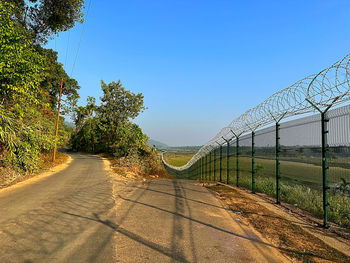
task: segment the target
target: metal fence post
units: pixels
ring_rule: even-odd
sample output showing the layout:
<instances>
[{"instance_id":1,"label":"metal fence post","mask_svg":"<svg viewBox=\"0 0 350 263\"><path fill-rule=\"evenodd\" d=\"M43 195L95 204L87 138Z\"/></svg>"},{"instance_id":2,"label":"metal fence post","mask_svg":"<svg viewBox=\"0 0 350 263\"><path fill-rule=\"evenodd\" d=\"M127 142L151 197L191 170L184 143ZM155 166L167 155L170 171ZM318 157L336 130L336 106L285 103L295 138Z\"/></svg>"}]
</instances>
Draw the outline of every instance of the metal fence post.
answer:
<instances>
[{"instance_id":1,"label":"metal fence post","mask_svg":"<svg viewBox=\"0 0 350 263\"><path fill-rule=\"evenodd\" d=\"M213 174L214 177L214 181L216 181L216 148L214 148L214 176Z\"/></svg>"},{"instance_id":2,"label":"metal fence post","mask_svg":"<svg viewBox=\"0 0 350 263\"><path fill-rule=\"evenodd\" d=\"M208 159L208 153L206 156L206 180L209 181L209 172L208 161L209 157Z\"/></svg>"},{"instance_id":3,"label":"metal fence post","mask_svg":"<svg viewBox=\"0 0 350 263\"><path fill-rule=\"evenodd\" d=\"M200 177L200 162L201 161L197 160L197 172L199 179Z\"/></svg>"},{"instance_id":4,"label":"metal fence post","mask_svg":"<svg viewBox=\"0 0 350 263\"><path fill-rule=\"evenodd\" d=\"M240 155L239 150L239 137L236 137L236 186L239 187L239 153Z\"/></svg>"},{"instance_id":5,"label":"metal fence post","mask_svg":"<svg viewBox=\"0 0 350 263\"><path fill-rule=\"evenodd\" d=\"M221 183L222 181L222 145L220 145L220 153L219 162L220 160L219 165L219 179Z\"/></svg>"},{"instance_id":6,"label":"metal fence post","mask_svg":"<svg viewBox=\"0 0 350 263\"><path fill-rule=\"evenodd\" d=\"M276 176L276 203L279 204L280 204L280 181L281 177L280 174L280 132L279 134L280 128L280 121L284 118L287 113L288 112L283 113L278 120L277 120L271 112L269 112L272 117L275 121L275 135L276 139L275 144L275 164L276 172L275 170Z\"/></svg>"},{"instance_id":7,"label":"metal fence post","mask_svg":"<svg viewBox=\"0 0 350 263\"><path fill-rule=\"evenodd\" d=\"M207 161L207 169L206 167L207 171L207 180L208 182L210 178L209 177L209 155L208 154L206 155Z\"/></svg>"},{"instance_id":8,"label":"metal fence post","mask_svg":"<svg viewBox=\"0 0 350 263\"><path fill-rule=\"evenodd\" d=\"M203 155L202 160L202 179L204 182L205 178L205 160Z\"/></svg>"},{"instance_id":9,"label":"metal fence post","mask_svg":"<svg viewBox=\"0 0 350 263\"><path fill-rule=\"evenodd\" d=\"M204 182L205 176L205 172L204 161L204 157L200 158L202 159L202 179Z\"/></svg>"},{"instance_id":10,"label":"metal fence post","mask_svg":"<svg viewBox=\"0 0 350 263\"><path fill-rule=\"evenodd\" d=\"M230 130L232 133L236 138L236 186L239 187L239 137L242 133L238 135L234 132L231 130Z\"/></svg>"},{"instance_id":11,"label":"metal fence post","mask_svg":"<svg viewBox=\"0 0 350 263\"><path fill-rule=\"evenodd\" d=\"M227 160L227 176L226 180L227 182L225 183L229 184L229 150L230 144L228 140L227 142L227 150L226 154Z\"/></svg>"},{"instance_id":12,"label":"metal fence post","mask_svg":"<svg viewBox=\"0 0 350 263\"><path fill-rule=\"evenodd\" d=\"M252 193L255 193L255 144L254 140L255 136L255 132L253 130L252 133L252 146L250 147L252 147L251 151L252 150L251 155L252 161L251 159L252 163L251 163L252 165Z\"/></svg>"},{"instance_id":13,"label":"metal fence post","mask_svg":"<svg viewBox=\"0 0 350 263\"><path fill-rule=\"evenodd\" d=\"M201 157L201 179L203 182L204 176L204 170L203 163L204 165L203 157Z\"/></svg>"},{"instance_id":14,"label":"metal fence post","mask_svg":"<svg viewBox=\"0 0 350 263\"><path fill-rule=\"evenodd\" d=\"M327 152L329 149L327 141L327 135L328 133L327 124L329 120L326 118L326 114L329 109L333 106L335 102L341 98L341 96L338 96L328 105L324 111L323 111L308 99L305 100L310 103L316 110L320 112L321 116L321 143L322 165L322 172L323 206L323 227L327 228L328 226L328 205L329 207L328 199L328 195L327 190L329 189L327 179L327 175L329 167L328 168L327 159Z\"/></svg>"},{"instance_id":15,"label":"metal fence post","mask_svg":"<svg viewBox=\"0 0 350 263\"><path fill-rule=\"evenodd\" d=\"M209 154L209 181L211 181L212 173L212 151L210 151Z\"/></svg>"},{"instance_id":16,"label":"metal fence post","mask_svg":"<svg viewBox=\"0 0 350 263\"><path fill-rule=\"evenodd\" d=\"M198 159L198 172L200 179L201 177L201 161L202 160Z\"/></svg>"},{"instance_id":17,"label":"metal fence post","mask_svg":"<svg viewBox=\"0 0 350 263\"><path fill-rule=\"evenodd\" d=\"M196 174L198 179L200 179L200 169L199 160L197 160L196 165Z\"/></svg>"},{"instance_id":18,"label":"metal fence post","mask_svg":"<svg viewBox=\"0 0 350 263\"><path fill-rule=\"evenodd\" d=\"M202 180L202 175L201 166L202 168L201 163L201 159L198 159L197 161L197 165L198 177L201 182Z\"/></svg>"},{"instance_id":19,"label":"metal fence post","mask_svg":"<svg viewBox=\"0 0 350 263\"><path fill-rule=\"evenodd\" d=\"M324 227L328 227L328 206L329 206L328 202L328 198L327 191L329 188L327 184L327 173L329 168L327 162L327 153L328 149L327 140L327 132L328 134L327 126L327 122L329 121L325 116L326 112L322 112L321 115L321 122L322 142L322 167L323 187L323 202L324 218L323 223Z\"/></svg>"},{"instance_id":20,"label":"metal fence post","mask_svg":"<svg viewBox=\"0 0 350 263\"><path fill-rule=\"evenodd\" d=\"M276 164L276 203L279 204L280 204L280 168L280 163L279 159L280 155L280 139L279 134L280 126L279 122L276 122L276 139L275 146Z\"/></svg>"},{"instance_id":21,"label":"metal fence post","mask_svg":"<svg viewBox=\"0 0 350 263\"><path fill-rule=\"evenodd\" d=\"M205 155L204 160L204 176L206 182L207 179L207 155Z\"/></svg>"}]
</instances>

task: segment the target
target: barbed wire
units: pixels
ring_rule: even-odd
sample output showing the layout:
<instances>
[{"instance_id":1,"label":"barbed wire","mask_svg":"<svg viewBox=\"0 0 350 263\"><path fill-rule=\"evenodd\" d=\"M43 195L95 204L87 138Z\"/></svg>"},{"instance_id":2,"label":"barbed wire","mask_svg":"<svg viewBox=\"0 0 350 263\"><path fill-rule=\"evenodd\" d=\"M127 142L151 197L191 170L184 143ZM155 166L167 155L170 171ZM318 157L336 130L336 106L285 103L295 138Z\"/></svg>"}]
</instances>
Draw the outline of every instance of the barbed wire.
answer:
<instances>
[{"instance_id":1,"label":"barbed wire","mask_svg":"<svg viewBox=\"0 0 350 263\"><path fill-rule=\"evenodd\" d=\"M177 167L167 164L162 155L163 163L174 170L186 170L210 151L223 145L235 138L243 134L254 131L260 128L285 118L308 113L314 111L314 105L321 109L331 105L340 104L350 99L350 54L349 54L329 67L321 71L317 74L308 76L298 81L292 85L275 93L257 106L248 110L240 116L232 121L228 126L223 128L193 156L189 162L181 167Z\"/></svg>"}]
</instances>

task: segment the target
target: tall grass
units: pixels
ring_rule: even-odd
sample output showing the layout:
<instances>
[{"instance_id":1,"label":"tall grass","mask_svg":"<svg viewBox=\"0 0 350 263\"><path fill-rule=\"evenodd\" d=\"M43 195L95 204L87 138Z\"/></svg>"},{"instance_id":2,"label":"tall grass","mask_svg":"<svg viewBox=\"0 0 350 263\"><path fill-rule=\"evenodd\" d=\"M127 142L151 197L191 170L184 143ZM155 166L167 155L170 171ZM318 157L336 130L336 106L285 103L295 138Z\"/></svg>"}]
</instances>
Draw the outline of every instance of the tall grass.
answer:
<instances>
[{"instance_id":1,"label":"tall grass","mask_svg":"<svg viewBox=\"0 0 350 263\"><path fill-rule=\"evenodd\" d=\"M287 203L292 204L300 208L309 212L318 218L322 218L323 214L323 206L322 191L314 189L303 185L293 184L286 182L281 182L281 200ZM328 216L329 221L333 222L343 227L350 228L350 197L345 194L330 192L328 196L329 205ZM255 181L256 183L255 188L257 192L264 193L272 197L276 197L276 183L274 179L270 177L257 176ZM245 174L240 177L240 186L250 190L252 186L251 175Z\"/></svg>"}]
</instances>

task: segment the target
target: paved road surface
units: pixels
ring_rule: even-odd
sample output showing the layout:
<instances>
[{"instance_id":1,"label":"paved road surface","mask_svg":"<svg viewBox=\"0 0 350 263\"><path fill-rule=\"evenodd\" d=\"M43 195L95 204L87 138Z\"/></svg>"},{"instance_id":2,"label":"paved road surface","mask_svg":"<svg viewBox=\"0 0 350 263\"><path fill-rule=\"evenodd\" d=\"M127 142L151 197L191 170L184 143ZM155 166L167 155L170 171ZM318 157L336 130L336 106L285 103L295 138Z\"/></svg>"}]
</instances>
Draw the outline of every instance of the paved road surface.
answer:
<instances>
[{"instance_id":1,"label":"paved road surface","mask_svg":"<svg viewBox=\"0 0 350 263\"><path fill-rule=\"evenodd\" d=\"M0 262L114 262L113 230L99 223L76 216L97 217L103 220L115 220L113 211L114 201L111 194L112 188L105 175L103 163L99 157L87 155L76 154L68 168L56 174L45 178L34 184L29 184L14 191L0 193Z\"/></svg>"},{"instance_id":2,"label":"paved road surface","mask_svg":"<svg viewBox=\"0 0 350 263\"><path fill-rule=\"evenodd\" d=\"M149 182L127 182L113 178L115 198L113 200L113 187L104 171L102 160L95 156L78 154L74 154L72 162L68 168L56 174L12 191L0 191L0 262L177 262L281 262L286 261L274 247L261 241L248 227L234 220L229 212L224 209L218 199L211 193L194 182L182 180L157 180Z\"/></svg>"}]
</instances>

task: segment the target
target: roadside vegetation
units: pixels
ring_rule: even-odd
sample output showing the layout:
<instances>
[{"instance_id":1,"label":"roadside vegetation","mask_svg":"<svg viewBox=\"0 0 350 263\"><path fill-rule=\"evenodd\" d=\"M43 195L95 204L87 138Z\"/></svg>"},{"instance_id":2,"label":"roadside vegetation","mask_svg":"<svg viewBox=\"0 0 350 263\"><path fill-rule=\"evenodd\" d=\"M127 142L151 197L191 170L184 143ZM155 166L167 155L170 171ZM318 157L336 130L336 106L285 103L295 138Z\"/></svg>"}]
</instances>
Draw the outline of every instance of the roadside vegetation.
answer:
<instances>
[{"instance_id":1,"label":"roadside vegetation","mask_svg":"<svg viewBox=\"0 0 350 263\"><path fill-rule=\"evenodd\" d=\"M304 185L298 184L293 184L287 181L281 181L281 200L312 213L315 217L322 218L323 213L322 202L322 192L320 189L316 190ZM339 225L350 229L350 197L343 193L338 193L331 191L328 197L329 205L330 203L328 214L329 220ZM264 193L272 197L275 197L276 184L274 179L270 177L265 177L257 176L255 183L255 188L257 192ZM251 190L251 176L243 173L240 179L240 186Z\"/></svg>"},{"instance_id":2,"label":"roadside vegetation","mask_svg":"<svg viewBox=\"0 0 350 263\"><path fill-rule=\"evenodd\" d=\"M102 82L101 86L104 94L101 100L101 105L97 106L93 97L89 98L86 106L77 106L79 84L66 73L62 64L58 62L56 52L44 47L48 40L57 33L68 30L78 23L83 21L84 0L57 1L49 0L28 1L20 0L6 0L0 2L0 88L0 187L4 187L35 173L51 165L51 157L55 142L55 132L58 100L61 82L63 79L61 111L57 141L58 148L68 147L72 146L74 150L95 153L106 153L116 158L123 158L125 165L133 161L137 163L142 171L148 174L165 172L159 161L156 151L147 145L147 137L138 126L130 121L137 116L144 110L142 94L134 94L124 89L119 81L108 84ZM64 116L70 116L74 121L75 127L66 124ZM59 160L65 154L59 154Z\"/></svg>"},{"instance_id":3,"label":"roadside vegetation","mask_svg":"<svg viewBox=\"0 0 350 263\"><path fill-rule=\"evenodd\" d=\"M6 0L0 2L0 87L0 171L1 185L10 184L22 175L34 173L46 166L45 162L49 160L48 156L54 146L55 116L56 112L60 80L65 79L63 90L63 113L67 114L77 101L79 85L75 80L69 77L63 68L62 64L57 61L57 52L43 47L53 34L70 29L77 22L81 22L82 14L83 0L67 1L31 1L29 8L24 0ZM58 142L59 147L65 146L69 141L72 128L64 124L64 118L60 118Z\"/></svg>"},{"instance_id":4,"label":"roadside vegetation","mask_svg":"<svg viewBox=\"0 0 350 263\"><path fill-rule=\"evenodd\" d=\"M321 218L323 214L322 199L322 194L321 167L314 164L316 157L310 163L302 162L281 160L281 200L294 205L311 213L315 216ZM350 178L347 169L339 167L331 167L329 177L329 183L332 187L329 191L329 220L343 227L350 228L350 193L346 185ZM276 194L275 164L275 160L269 159L256 158L256 171L255 188L257 192L264 193L274 198ZM239 185L247 189L251 189L252 185L251 172L251 162L250 157L240 157L240 174ZM230 162L232 167L229 179L230 184L236 184L235 158L230 158ZM225 182L226 180L226 157L223 163L223 171L222 175ZM341 179L345 180L341 183L338 183ZM219 166L217 161L217 168Z\"/></svg>"},{"instance_id":5,"label":"roadside vegetation","mask_svg":"<svg viewBox=\"0 0 350 263\"><path fill-rule=\"evenodd\" d=\"M136 169L141 175L148 176L152 175L158 177L163 176L166 172L162 164L156 149L148 145L148 137L142 132L141 128L131 121L146 109L143 104L143 94L135 94L125 89L120 81L114 82L107 84L101 81L101 88L104 95L100 98L101 102L99 106L95 103L96 99L92 97L88 97L86 106L81 106L76 108L74 114L75 130L72 137L72 147L74 151L81 151L100 154L106 154L112 157L117 161L112 162L113 166Z\"/></svg>"}]
</instances>

